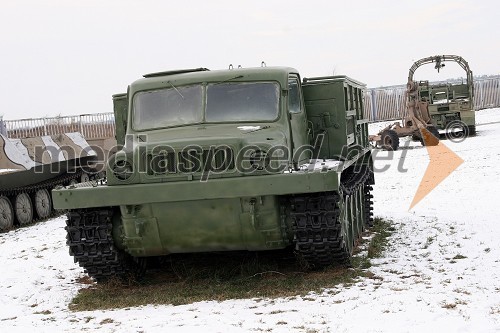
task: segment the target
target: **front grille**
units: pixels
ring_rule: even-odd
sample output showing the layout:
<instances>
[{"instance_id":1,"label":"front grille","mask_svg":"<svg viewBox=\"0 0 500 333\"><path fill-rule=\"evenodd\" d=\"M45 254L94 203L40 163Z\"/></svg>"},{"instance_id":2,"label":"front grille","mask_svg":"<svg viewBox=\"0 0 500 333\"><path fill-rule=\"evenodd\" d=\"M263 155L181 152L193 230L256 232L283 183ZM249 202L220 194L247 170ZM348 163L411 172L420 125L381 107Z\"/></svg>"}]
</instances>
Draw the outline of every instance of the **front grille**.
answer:
<instances>
[{"instance_id":1,"label":"front grille","mask_svg":"<svg viewBox=\"0 0 500 333\"><path fill-rule=\"evenodd\" d=\"M175 153L173 152L164 153L156 154L146 154L146 169L148 175L163 175L169 173L176 173L176 168Z\"/></svg>"},{"instance_id":2,"label":"front grille","mask_svg":"<svg viewBox=\"0 0 500 333\"><path fill-rule=\"evenodd\" d=\"M235 158L233 149L229 147L211 147L207 149L195 148L190 148L179 151L174 151L158 153L150 153L146 154L145 162L147 174L151 176L156 176L169 174L198 173L210 171L215 172L221 172L234 170L235 166Z\"/></svg>"}]
</instances>

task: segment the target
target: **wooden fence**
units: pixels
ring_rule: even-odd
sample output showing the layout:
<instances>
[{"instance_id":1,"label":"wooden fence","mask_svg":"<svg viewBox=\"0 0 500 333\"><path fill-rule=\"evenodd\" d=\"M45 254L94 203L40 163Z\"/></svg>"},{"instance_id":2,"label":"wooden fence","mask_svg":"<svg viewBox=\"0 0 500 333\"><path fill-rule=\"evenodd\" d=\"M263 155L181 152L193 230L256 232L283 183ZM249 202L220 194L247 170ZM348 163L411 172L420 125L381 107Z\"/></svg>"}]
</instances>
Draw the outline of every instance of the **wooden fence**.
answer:
<instances>
[{"instance_id":1,"label":"wooden fence","mask_svg":"<svg viewBox=\"0 0 500 333\"><path fill-rule=\"evenodd\" d=\"M0 123L0 131L3 123L3 134L11 138L21 138L60 134L60 133L79 132L87 139L98 139L114 137L115 130L114 113L98 113L96 114L91 114L72 116L66 116L14 120L7 120Z\"/></svg>"},{"instance_id":2,"label":"wooden fence","mask_svg":"<svg viewBox=\"0 0 500 333\"><path fill-rule=\"evenodd\" d=\"M401 85L399 86L367 89L365 96L365 115L371 122L389 120L402 118L406 109L406 98L405 94L406 86ZM477 110L488 108L500 107L500 77L492 77L484 79L476 79L474 82L474 109Z\"/></svg>"}]
</instances>

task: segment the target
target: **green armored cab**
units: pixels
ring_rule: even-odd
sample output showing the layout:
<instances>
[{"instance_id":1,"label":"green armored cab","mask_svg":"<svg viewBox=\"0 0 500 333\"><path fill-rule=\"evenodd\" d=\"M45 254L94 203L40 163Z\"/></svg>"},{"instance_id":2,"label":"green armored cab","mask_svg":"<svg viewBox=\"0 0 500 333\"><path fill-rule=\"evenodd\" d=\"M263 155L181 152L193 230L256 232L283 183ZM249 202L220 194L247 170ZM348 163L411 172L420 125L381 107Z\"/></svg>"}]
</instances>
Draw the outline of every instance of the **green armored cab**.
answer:
<instances>
[{"instance_id":1,"label":"green armored cab","mask_svg":"<svg viewBox=\"0 0 500 333\"><path fill-rule=\"evenodd\" d=\"M367 121L363 116L363 84L344 76L301 79L296 69L283 67L263 67L212 71L202 68L149 74L131 84L126 93L113 96L117 139L123 146L107 163L107 183L61 188L52 192L55 208L69 210L66 231L70 253L89 275L99 281L142 271L147 257L192 252L246 250L251 251L272 250L290 247L312 268L347 262L363 228L372 222L371 186L374 182L371 154L368 142Z\"/></svg>"}]
</instances>

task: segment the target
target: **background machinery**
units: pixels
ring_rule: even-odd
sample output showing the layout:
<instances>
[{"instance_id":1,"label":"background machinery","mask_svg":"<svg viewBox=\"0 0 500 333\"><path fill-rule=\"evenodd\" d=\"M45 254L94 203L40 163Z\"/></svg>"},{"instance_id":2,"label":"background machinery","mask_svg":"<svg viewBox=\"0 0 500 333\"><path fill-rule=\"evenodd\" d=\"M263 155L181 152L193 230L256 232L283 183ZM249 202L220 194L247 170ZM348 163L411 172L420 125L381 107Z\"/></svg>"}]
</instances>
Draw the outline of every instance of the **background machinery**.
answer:
<instances>
[{"instance_id":1,"label":"background machinery","mask_svg":"<svg viewBox=\"0 0 500 333\"><path fill-rule=\"evenodd\" d=\"M37 219L44 219L52 215L53 211L51 195L51 190L58 185L66 185L89 181L93 175L85 172L85 167L89 167L96 154L79 132L19 139L10 139L0 133L0 231L10 230L14 225L26 225Z\"/></svg>"},{"instance_id":2,"label":"background machinery","mask_svg":"<svg viewBox=\"0 0 500 333\"><path fill-rule=\"evenodd\" d=\"M468 64L462 57L454 55L437 55L418 60L410 68L408 77L406 95L406 111L401 123L397 122L386 127L374 136L370 136L370 140L382 147L389 150L397 150L399 146L399 138L409 136L425 145L437 145L439 141L440 131L449 136L459 135L463 136L474 135L476 131L473 104L474 91L473 76ZM414 81L414 73L421 66L427 64L434 64L434 68L439 71L450 61L458 64L466 72L466 81L458 80L446 82L431 83L427 80L421 81Z\"/></svg>"}]
</instances>

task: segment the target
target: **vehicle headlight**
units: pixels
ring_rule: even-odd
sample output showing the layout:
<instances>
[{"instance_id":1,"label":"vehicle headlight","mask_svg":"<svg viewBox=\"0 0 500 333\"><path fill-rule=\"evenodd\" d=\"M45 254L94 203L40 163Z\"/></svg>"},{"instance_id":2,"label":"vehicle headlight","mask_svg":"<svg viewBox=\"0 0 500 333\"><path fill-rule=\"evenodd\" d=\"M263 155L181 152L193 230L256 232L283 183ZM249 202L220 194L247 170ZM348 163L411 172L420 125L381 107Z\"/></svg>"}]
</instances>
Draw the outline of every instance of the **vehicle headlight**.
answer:
<instances>
[{"instance_id":1,"label":"vehicle headlight","mask_svg":"<svg viewBox=\"0 0 500 333\"><path fill-rule=\"evenodd\" d=\"M119 180L124 181L128 180L132 177L134 173L133 166L128 160L119 160L115 161L111 169L112 172L114 177Z\"/></svg>"}]
</instances>

